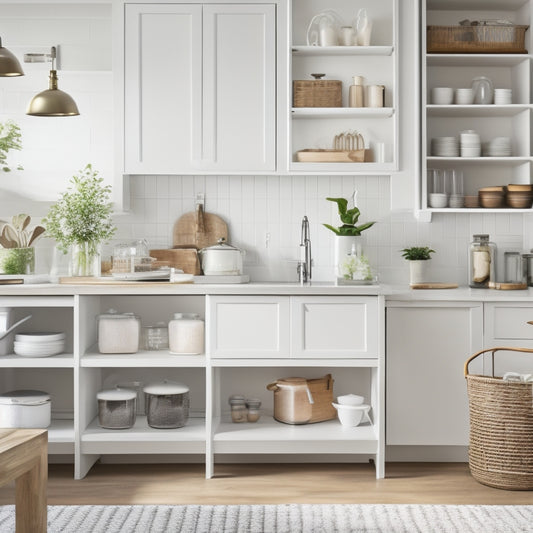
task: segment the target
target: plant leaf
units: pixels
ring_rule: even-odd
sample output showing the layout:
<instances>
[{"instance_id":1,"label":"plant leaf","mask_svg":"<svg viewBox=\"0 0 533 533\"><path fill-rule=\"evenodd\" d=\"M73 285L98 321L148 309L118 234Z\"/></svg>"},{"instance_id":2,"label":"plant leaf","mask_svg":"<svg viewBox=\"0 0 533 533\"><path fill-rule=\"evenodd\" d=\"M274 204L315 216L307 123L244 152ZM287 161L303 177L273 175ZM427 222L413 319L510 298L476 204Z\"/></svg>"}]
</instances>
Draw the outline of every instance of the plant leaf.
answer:
<instances>
[{"instance_id":1,"label":"plant leaf","mask_svg":"<svg viewBox=\"0 0 533 533\"><path fill-rule=\"evenodd\" d=\"M332 225L323 223L325 224L322 225L324 226L332 231L337 235L341 235L341 234L338 228L332 226Z\"/></svg>"}]
</instances>

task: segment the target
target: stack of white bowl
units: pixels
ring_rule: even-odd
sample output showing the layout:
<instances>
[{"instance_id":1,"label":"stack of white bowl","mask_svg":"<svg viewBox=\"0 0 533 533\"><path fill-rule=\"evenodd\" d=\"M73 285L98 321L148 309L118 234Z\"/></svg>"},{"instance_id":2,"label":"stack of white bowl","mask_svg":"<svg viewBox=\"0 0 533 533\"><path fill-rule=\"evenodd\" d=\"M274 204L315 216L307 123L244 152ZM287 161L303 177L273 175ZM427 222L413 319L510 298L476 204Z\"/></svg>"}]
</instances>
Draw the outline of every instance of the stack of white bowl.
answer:
<instances>
[{"instance_id":1,"label":"stack of white bowl","mask_svg":"<svg viewBox=\"0 0 533 533\"><path fill-rule=\"evenodd\" d=\"M508 137L497 137L484 144L483 151L485 156L494 157L510 157L512 154L511 143L511 139Z\"/></svg>"},{"instance_id":2,"label":"stack of white bowl","mask_svg":"<svg viewBox=\"0 0 533 533\"><path fill-rule=\"evenodd\" d=\"M494 105L508 105L512 104L512 89L507 89L499 88L494 90Z\"/></svg>"},{"instance_id":3,"label":"stack of white bowl","mask_svg":"<svg viewBox=\"0 0 533 533\"><path fill-rule=\"evenodd\" d=\"M471 88L456 88L455 91L455 104L462 105L469 105L473 104L474 100L474 90Z\"/></svg>"},{"instance_id":4,"label":"stack of white bowl","mask_svg":"<svg viewBox=\"0 0 533 533\"><path fill-rule=\"evenodd\" d=\"M481 154L481 143L479 134L472 130L465 130L460 133L460 149L461 157L479 157Z\"/></svg>"},{"instance_id":5,"label":"stack of white bowl","mask_svg":"<svg viewBox=\"0 0 533 533\"><path fill-rule=\"evenodd\" d=\"M331 403L336 409L339 420L343 426L350 427L357 427L364 419L371 423L368 413L370 409L370 405L363 404L364 400L363 396L352 394L346 394L337 398L338 403Z\"/></svg>"},{"instance_id":6,"label":"stack of white bowl","mask_svg":"<svg viewBox=\"0 0 533 533\"><path fill-rule=\"evenodd\" d=\"M15 336L14 349L15 354L25 357L46 357L56 355L62 353L65 347L65 333L42 333L30 333L18 334Z\"/></svg>"},{"instance_id":7,"label":"stack of white bowl","mask_svg":"<svg viewBox=\"0 0 533 533\"><path fill-rule=\"evenodd\" d=\"M457 137L436 137L431 140L431 152L433 156L446 157L455 157L459 156L459 145Z\"/></svg>"}]
</instances>

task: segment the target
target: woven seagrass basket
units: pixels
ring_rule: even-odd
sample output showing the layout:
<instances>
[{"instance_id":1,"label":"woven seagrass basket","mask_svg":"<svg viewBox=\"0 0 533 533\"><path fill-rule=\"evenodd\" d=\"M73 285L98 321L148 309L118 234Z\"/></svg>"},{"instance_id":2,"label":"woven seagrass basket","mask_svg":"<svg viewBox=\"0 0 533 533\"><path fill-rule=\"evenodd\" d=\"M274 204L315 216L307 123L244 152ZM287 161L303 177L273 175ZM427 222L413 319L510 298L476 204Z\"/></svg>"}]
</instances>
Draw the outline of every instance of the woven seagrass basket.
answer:
<instances>
[{"instance_id":1,"label":"woven seagrass basket","mask_svg":"<svg viewBox=\"0 0 533 533\"><path fill-rule=\"evenodd\" d=\"M495 488L511 490L533 490L533 383L507 381L499 377L468 374L469 363L482 354L491 353L494 361L494 355L500 351L507 351L533 353L533 349L500 347L481 351L475 354L467 360L464 367L469 401L470 424L469 465L472 476L481 483Z\"/></svg>"}]
</instances>

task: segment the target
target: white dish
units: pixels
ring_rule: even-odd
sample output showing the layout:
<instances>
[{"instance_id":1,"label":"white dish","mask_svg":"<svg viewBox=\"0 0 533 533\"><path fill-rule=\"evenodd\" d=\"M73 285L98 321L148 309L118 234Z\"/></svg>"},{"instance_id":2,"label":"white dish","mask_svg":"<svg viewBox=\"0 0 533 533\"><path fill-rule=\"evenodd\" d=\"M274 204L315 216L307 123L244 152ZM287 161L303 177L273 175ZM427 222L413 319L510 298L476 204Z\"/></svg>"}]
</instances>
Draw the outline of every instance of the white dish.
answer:
<instances>
[{"instance_id":1,"label":"white dish","mask_svg":"<svg viewBox=\"0 0 533 533\"><path fill-rule=\"evenodd\" d=\"M15 341L36 344L47 343L57 341L64 341L65 337L65 333L62 332L58 333L34 332L29 332L22 334L16 334Z\"/></svg>"},{"instance_id":2,"label":"white dish","mask_svg":"<svg viewBox=\"0 0 533 533\"><path fill-rule=\"evenodd\" d=\"M348 394L346 395L342 395L337 397L337 400L338 404L343 405L347 405L354 406L363 404L364 400L364 397L359 395L353 394Z\"/></svg>"},{"instance_id":3,"label":"white dish","mask_svg":"<svg viewBox=\"0 0 533 533\"><path fill-rule=\"evenodd\" d=\"M112 277L117 280L130 281L155 280L170 280L170 269L161 269L145 272L121 273L112 273Z\"/></svg>"},{"instance_id":4,"label":"white dish","mask_svg":"<svg viewBox=\"0 0 533 533\"><path fill-rule=\"evenodd\" d=\"M64 346L57 347L53 349L52 348L45 350L34 350L27 347L22 347L14 346L14 354L24 357L47 357L59 354L64 351Z\"/></svg>"},{"instance_id":5,"label":"white dish","mask_svg":"<svg viewBox=\"0 0 533 533\"><path fill-rule=\"evenodd\" d=\"M354 406L350 405L343 405L335 403L331 403L336 409L339 420L343 426L350 427L356 427L362 422L364 418L371 423L368 413L370 409L370 405L363 404Z\"/></svg>"}]
</instances>

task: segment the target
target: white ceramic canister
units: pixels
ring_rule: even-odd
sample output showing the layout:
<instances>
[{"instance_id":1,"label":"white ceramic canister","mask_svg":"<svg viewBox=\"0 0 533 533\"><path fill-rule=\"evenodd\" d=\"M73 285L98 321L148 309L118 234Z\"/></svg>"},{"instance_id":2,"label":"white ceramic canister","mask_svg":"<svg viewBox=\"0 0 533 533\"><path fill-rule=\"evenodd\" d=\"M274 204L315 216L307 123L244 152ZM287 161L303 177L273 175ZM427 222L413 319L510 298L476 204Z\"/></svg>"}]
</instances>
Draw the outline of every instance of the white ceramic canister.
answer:
<instances>
[{"instance_id":1,"label":"white ceramic canister","mask_svg":"<svg viewBox=\"0 0 533 533\"><path fill-rule=\"evenodd\" d=\"M168 329L169 339L169 348L171 353L180 354L200 354L204 353L204 321L200 318L199 314L193 313L175 313L172 320L169 323Z\"/></svg>"},{"instance_id":2,"label":"white ceramic canister","mask_svg":"<svg viewBox=\"0 0 533 533\"><path fill-rule=\"evenodd\" d=\"M135 353L139 350L140 327L140 321L139 317L132 313L118 313L115 309L111 309L107 312L97 316L98 324L98 346L100 353Z\"/></svg>"},{"instance_id":3,"label":"white ceramic canister","mask_svg":"<svg viewBox=\"0 0 533 533\"><path fill-rule=\"evenodd\" d=\"M384 101L385 85L371 85L367 87L367 92L365 100L365 107L384 107Z\"/></svg>"},{"instance_id":4,"label":"white ceramic canister","mask_svg":"<svg viewBox=\"0 0 533 533\"><path fill-rule=\"evenodd\" d=\"M51 398L49 394L45 392L36 390L16 390L0 394L0 428L47 428L51 422Z\"/></svg>"}]
</instances>

